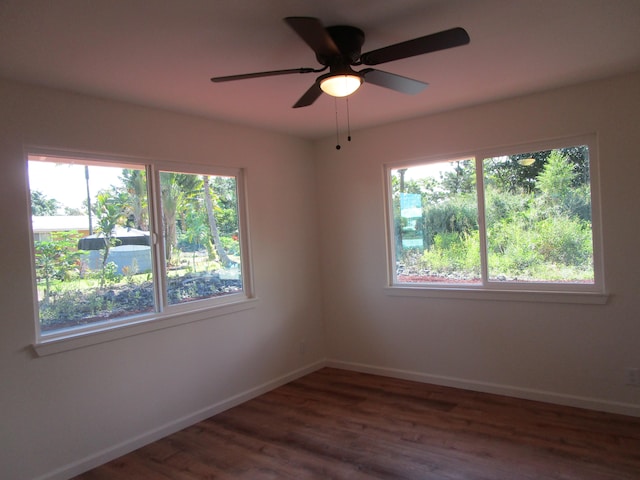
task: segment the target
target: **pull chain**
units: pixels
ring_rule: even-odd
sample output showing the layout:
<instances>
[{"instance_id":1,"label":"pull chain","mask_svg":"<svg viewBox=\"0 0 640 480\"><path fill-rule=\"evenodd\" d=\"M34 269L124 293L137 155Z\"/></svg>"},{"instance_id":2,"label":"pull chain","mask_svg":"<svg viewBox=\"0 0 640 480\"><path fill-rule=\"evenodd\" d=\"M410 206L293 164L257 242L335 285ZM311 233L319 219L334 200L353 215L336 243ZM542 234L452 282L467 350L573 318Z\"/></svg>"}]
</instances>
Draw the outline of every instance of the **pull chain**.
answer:
<instances>
[{"instance_id":1,"label":"pull chain","mask_svg":"<svg viewBox=\"0 0 640 480\"><path fill-rule=\"evenodd\" d=\"M350 122L349 102L349 97L346 98L347 116L347 122L348 132L348 136L347 138L349 142L351 141Z\"/></svg>"},{"instance_id":2,"label":"pull chain","mask_svg":"<svg viewBox=\"0 0 640 480\"><path fill-rule=\"evenodd\" d=\"M336 123L336 150L340 150L341 148L340 142L339 139L339 131L338 116L338 112L337 99L338 98L334 97L335 121Z\"/></svg>"}]
</instances>

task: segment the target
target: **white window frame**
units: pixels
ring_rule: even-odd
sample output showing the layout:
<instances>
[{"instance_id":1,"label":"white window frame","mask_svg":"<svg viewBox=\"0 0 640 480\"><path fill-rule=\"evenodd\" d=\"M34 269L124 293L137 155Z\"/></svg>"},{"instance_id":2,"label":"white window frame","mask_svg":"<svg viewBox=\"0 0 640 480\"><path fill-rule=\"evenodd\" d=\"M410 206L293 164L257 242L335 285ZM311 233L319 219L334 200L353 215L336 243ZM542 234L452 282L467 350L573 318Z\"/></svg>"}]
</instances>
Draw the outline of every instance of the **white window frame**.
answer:
<instances>
[{"instance_id":1,"label":"white window frame","mask_svg":"<svg viewBox=\"0 0 640 480\"><path fill-rule=\"evenodd\" d=\"M491 300L569 303L604 304L608 301L604 280L604 267L602 245L602 224L601 217L597 139L596 134L559 138L531 143L476 150L462 153L432 156L408 161L389 163L383 166L385 205L385 221L387 252L388 283L385 289L388 295L436 298L464 298L474 300ZM488 279L486 245L486 231L484 210L483 159L506 155L570 147L585 144L589 150L589 159L591 198L594 275L594 282L589 284L560 284L537 282L496 282ZM478 221L480 233L481 279L480 284L461 284L401 283L397 281L393 202L391 186L391 171L403 168L408 168L426 164L458 160L465 159L475 160L476 176L476 190L478 202Z\"/></svg>"},{"instance_id":2,"label":"white window frame","mask_svg":"<svg viewBox=\"0 0 640 480\"><path fill-rule=\"evenodd\" d=\"M37 296L37 282L35 270L34 234L31 225L29 231L34 312L35 336L33 347L39 356L52 354L184 324L208 319L253 308L257 300L253 287L252 264L249 236L245 169L196 164L189 164L146 158L72 151L31 146L25 149L25 167L30 156L42 156L60 160L66 163L75 160L82 163L119 167L126 165L139 167L146 170L149 201L150 226L152 238L152 262L156 311L119 318L106 323L63 329L45 333L41 333ZM241 255L242 292L172 305L166 302L166 271L164 257L164 243L162 239L162 219L159 175L161 171L176 172L189 174L217 176L232 176L236 178L239 239Z\"/></svg>"}]
</instances>

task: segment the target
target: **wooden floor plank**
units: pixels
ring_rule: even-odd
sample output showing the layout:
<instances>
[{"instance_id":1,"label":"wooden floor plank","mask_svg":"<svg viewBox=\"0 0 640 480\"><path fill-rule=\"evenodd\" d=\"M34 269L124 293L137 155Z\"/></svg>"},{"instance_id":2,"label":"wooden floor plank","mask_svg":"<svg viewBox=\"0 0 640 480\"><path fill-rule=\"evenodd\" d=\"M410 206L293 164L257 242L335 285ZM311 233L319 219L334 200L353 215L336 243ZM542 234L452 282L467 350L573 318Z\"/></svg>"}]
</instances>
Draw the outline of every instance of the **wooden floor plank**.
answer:
<instances>
[{"instance_id":1,"label":"wooden floor plank","mask_svg":"<svg viewBox=\"0 0 640 480\"><path fill-rule=\"evenodd\" d=\"M76 480L99 480L120 478L193 480L210 479L334 479L555 480L640 480L640 418L591 411L335 369L325 368L297 380L79 476Z\"/></svg>"}]
</instances>

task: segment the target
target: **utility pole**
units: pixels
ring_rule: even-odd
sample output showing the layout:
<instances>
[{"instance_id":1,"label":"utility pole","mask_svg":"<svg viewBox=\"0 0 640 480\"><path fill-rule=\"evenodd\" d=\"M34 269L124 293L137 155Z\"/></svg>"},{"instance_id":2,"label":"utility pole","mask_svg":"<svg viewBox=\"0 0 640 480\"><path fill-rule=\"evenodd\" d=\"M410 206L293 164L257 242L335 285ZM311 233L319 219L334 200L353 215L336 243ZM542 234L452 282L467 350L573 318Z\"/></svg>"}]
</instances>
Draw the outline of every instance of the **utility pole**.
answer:
<instances>
[{"instance_id":1,"label":"utility pole","mask_svg":"<svg viewBox=\"0 0 640 480\"><path fill-rule=\"evenodd\" d=\"M87 204L89 224L89 235L93 234L92 221L91 204L91 200L89 182L89 169L88 165L85 165L85 178L86 182L87 200Z\"/></svg>"}]
</instances>

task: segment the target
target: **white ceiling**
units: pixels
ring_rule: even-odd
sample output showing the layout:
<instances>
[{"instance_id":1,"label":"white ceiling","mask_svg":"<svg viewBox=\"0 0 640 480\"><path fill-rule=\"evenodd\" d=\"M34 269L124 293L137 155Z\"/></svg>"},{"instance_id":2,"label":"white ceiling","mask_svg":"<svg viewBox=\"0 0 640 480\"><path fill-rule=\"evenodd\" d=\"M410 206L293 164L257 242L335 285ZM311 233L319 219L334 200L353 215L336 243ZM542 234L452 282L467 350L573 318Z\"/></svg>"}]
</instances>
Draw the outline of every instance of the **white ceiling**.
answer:
<instances>
[{"instance_id":1,"label":"white ceiling","mask_svg":"<svg viewBox=\"0 0 640 480\"><path fill-rule=\"evenodd\" d=\"M289 15L318 17L325 25L346 24L359 27L367 34L363 52L454 27L463 26L472 38L469 45L380 65L376 68L430 83L429 88L414 97L366 83L349 101L351 130L604 77L640 70L640 0L200 0L0 0L0 76L100 96L261 127L308 138L317 138L335 133L335 102L325 94L310 107L290 108L319 74L292 75L213 84L209 77L287 68L318 67L314 54L281 19ZM346 105L344 100L337 103L343 128Z\"/></svg>"}]
</instances>

